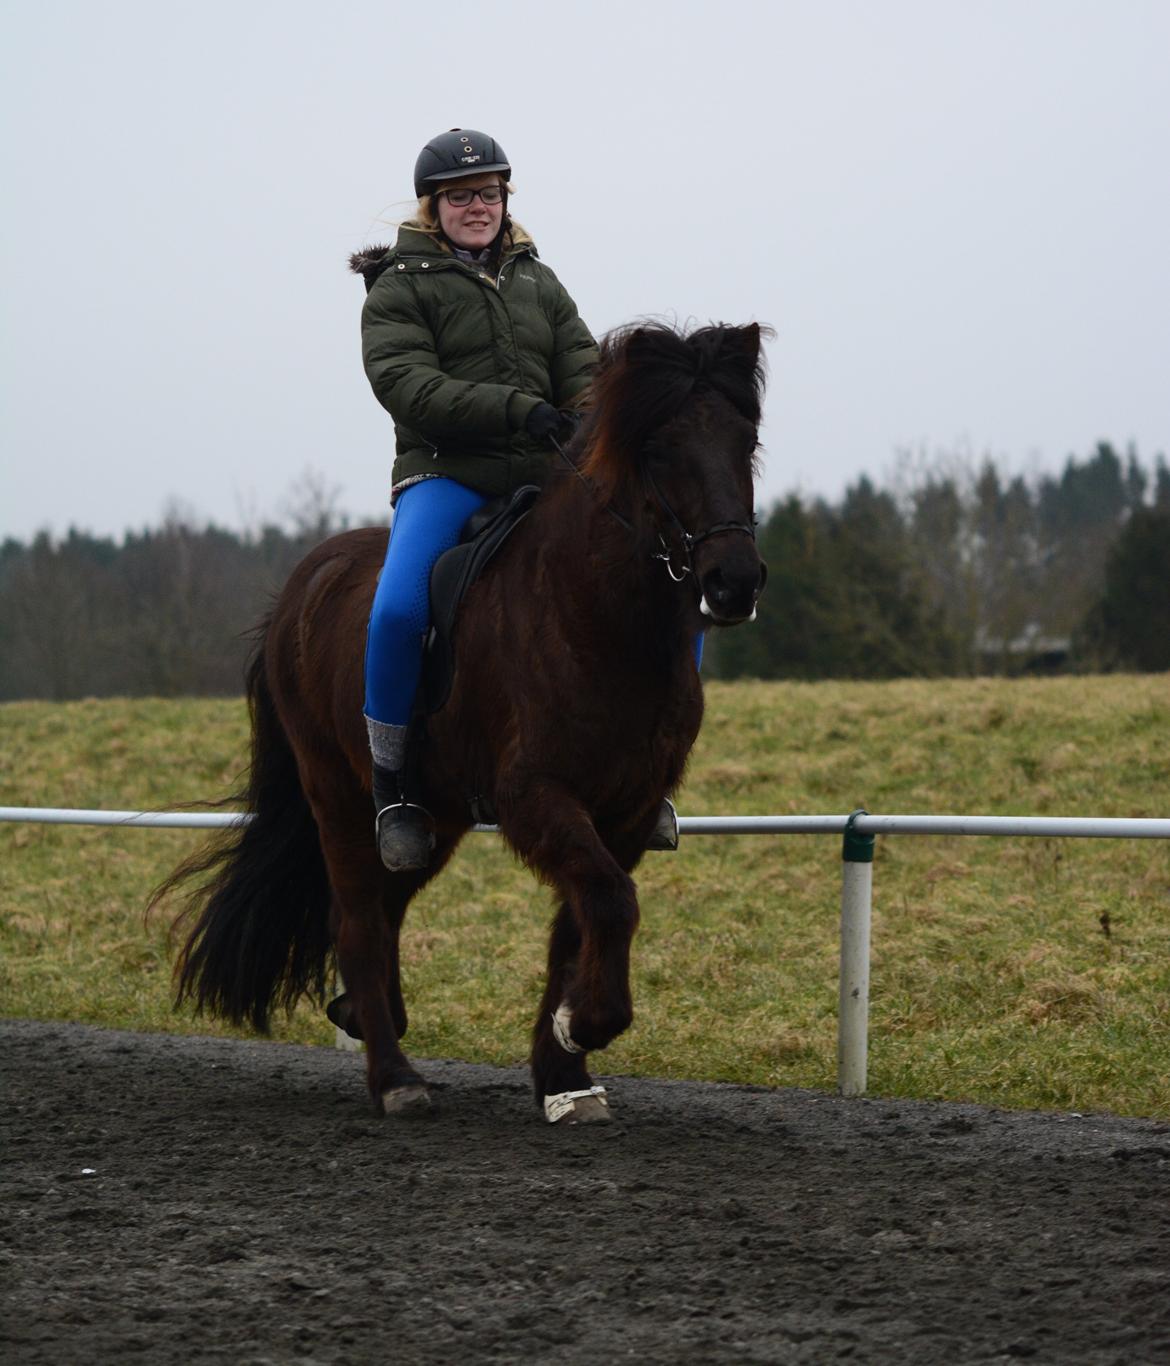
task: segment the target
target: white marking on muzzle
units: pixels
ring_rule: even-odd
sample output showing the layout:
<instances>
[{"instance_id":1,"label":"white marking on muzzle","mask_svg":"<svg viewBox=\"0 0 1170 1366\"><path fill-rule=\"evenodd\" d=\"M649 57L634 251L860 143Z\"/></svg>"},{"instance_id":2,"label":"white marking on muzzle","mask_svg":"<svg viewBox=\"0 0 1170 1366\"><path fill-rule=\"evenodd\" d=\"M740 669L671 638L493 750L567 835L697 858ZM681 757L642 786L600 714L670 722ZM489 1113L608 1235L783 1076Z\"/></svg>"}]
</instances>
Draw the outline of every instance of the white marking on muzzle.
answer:
<instances>
[{"instance_id":1,"label":"white marking on muzzle","mask_svg":"<svg viewBox=\"0 0 1170 1366\"><path fill-rule=\"evenodd\" d=\"M570 1033L571 1012L567 1002L562 1002L552 1017L552 1025L554 1037L560 1046L567 1052L571 1054L580 1054L586 1051L572 1040Z\"/></svg>"},{"instance_id":2,"label":"white marking on muzzle","mask_svg":"<svg viewBox=\"0 0 1170 1366\"><path fill-rule=\"evenodd\" d=\"M715 615L707 602L705 595L703 595L700 602L700 613L705 616L710 617L714 619ZM757 608L754 604L752 611L746 621L753 622L757 619Z\"/></svg>"}]
</instances>

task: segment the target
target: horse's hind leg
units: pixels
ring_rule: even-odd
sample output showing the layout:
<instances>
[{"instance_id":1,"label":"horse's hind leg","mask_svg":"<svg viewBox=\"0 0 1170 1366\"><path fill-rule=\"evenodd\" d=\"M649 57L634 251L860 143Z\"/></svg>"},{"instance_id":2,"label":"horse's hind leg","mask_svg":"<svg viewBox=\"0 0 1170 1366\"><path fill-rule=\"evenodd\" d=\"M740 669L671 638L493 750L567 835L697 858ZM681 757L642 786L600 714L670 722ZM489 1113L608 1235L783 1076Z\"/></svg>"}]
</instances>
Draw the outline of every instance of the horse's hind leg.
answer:
<instances>
[{"instance_id":1,"label":"horse's hind leg","mask_svg":"<svg viewBox=\"0 0 1170 1366\"><path fill-rule=\"evenodd\" d=\"M433 871L397 875L397 888L389 888L369 826L364 800L342 819L314 808L333 893L331 917L337 965L346 989L345 1007L348 1029L366 1041L367 1084L376 1109L387 1114L416 1114L430 1111L430 1098L423 1080L404 1055L399 1043L405 1016L397 975L399 926L408 901Z\"/></svg>"},{"instance_id":2,"label":"horse's hind leg","mask_svg":"<svg viewBox=\"0 0 1170 1366\"><path fill-rule=\"evenodd\" d=\"M430 1099L424 1081L403 1053L391 1003L387 966L391 955L391 928L383 917L380 902L371 907L367 905L355 909L342 904L335 940L338 968L345 983L352 1030L366 1043L367 1085L376 1110L386 1114L411 1114L430 1109Z\"/></svg>"},{"instance_id":3,"label":"horse's hind leg","mask_svg":"<svg viewBox=\"0 0 1170 1366\"><path fill-rule=\"evenodd\" d=\"M401 983L400 952L400 934L407 906L422 882L417 880L406 887L401 877L384 870L383 913L390 932L389 954L387 965L387 981L388 1001L392 1021L399 1040L405 1036L408 1026L408 1018Z\"/></svg>"},{"instance_id":4,"label":"horse's hind leg","mask_svg":"<svg viewBox=\"0 0 1170 1366\"><path fill-rule=\"evenodd\" d=\"M388 931L387 990L391 1019L400 1042L407 1032L408 1017L402 992L400 970L400 933L406 909L412 894L403 887L403 878L383 869L383 912ZM342 994L330 1002L327 1012L329 1019L352 1038L359 1040L363 1038L354 1003L342 980ZM330 922L335 943L341 919L341 907L334 901Z\"/></svg>"}]
</instances>

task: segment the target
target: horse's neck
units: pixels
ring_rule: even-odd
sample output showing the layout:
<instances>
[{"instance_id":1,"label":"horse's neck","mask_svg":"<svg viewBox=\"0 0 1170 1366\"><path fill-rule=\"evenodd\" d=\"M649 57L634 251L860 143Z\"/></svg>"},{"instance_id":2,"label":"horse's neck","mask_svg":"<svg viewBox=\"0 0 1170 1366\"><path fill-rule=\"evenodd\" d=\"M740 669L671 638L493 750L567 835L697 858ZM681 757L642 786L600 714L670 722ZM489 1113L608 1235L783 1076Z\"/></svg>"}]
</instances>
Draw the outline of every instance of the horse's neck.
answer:
<instances>
[{"instance_id":1,"label":"horse's neck","mask_svg":"<svg viewBox=\"0 0 1170 1366\"><path fill-rule=\"evenodd\" d=\"M550 492L549 516L541 531L550 561L558 564L557 577L573 598L570 609L591 619L628 658L667 657L693 649L689 580L673 583L663 561L652 558L657 541L651 528L625 525L606 508L586 485L566 485Z\"/></svg>"}]
</instances>

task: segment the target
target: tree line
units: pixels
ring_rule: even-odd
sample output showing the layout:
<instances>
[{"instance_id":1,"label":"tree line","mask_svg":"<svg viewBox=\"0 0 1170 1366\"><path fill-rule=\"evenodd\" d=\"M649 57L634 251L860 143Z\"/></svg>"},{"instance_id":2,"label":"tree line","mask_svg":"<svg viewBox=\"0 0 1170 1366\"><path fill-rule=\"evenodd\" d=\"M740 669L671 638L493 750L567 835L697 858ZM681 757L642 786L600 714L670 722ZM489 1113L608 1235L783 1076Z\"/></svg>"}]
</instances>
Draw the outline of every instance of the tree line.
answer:
<instances>
[{"instance_id":1,"label":"tree line","mask_svg":"<svg viewBox=\"0 0 1170 1366\"><path fill-rule=\"evenodd\" d=\"M1039 668L1170 670L1170 472L1161 456L1149 472L1131 449L1124 457L1103 442L1083 461L1070 457L1061 474L1032 481L1004 477L992 459L974 467L941 458L919 467L906 460L885 489L863 476L835 503L789 496L763 512L757 535L770 575L756 624L710 635L703 669L709 676L813 679L1016 673ZM27 544L9 538L0 547L0 700L120 695L238 695L252 631L293 566L312 545L345 525L332 496L310 478L289 524L242 534L172 516L160 528L126 535L120 543L73 530L57 541L44 532Z\"/></svg>"},{"instance_id":2,"label":"tree line","mask_svg":"<svg viewBox=\"0 0 1170 1366\"><path fill-rule=\"evenodd\" d=\"M1005 478L990 458L974 467L938 459L928 468L905 463L885 490L863 476L834 504L791 497L774 506L759 527L758 542L771 572L755 626L711 636L710 667L716 676L813 679L1021 673L1045 669L1157 671L1170 668L1170 472L1162 456L1148 472L1132 449L1123 457L1104 441L1083 461L1070 456L1059 476Z\"/></svg>"},{"instance_id":3,"label":"tree line","mask_svg":"<svg viewBox=\"0 0 1170 1366\"><path fill-rule=\"evenodd\" d=\"M179 512L169 514L160 528L125 535L121 542L74 530L58 541L41 532L28 544L9 538L0 545L0 701L22 698L64 700L90 696L140 696L239 695L253 632L292 569L311 547L346 525L336 508L337 492L310 471L292 486L285 524L272 523L242 534L205 524Z\"/></svg>"}]
</instances>

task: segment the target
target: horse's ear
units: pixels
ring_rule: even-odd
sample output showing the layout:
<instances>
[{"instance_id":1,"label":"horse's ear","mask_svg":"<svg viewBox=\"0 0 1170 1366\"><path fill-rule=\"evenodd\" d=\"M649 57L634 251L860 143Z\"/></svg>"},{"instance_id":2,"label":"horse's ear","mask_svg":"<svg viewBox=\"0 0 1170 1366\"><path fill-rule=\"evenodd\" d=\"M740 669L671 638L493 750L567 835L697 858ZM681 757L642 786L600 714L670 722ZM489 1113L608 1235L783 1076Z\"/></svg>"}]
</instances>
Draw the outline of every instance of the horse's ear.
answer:
<instances>
[{"instance_id":1,"label":"horse's ear","mask_svg":"<svg viewBox=\"0 0 1170 1366\"><path fill-rule=\"evenodd\" d=\"M624 338L622 348L623 352L627 359L635 362L645 358L653 348L655 338L648 328L639 326L628 332Z\"/></svg>"},{"instance_id":2,"label":"horse's ear","mask_svg":"<svg viewBox=\"0 0 1170 1366\"><path fill-rule=\"evenodd\" d=\"M644 326L627 329L621 328L615 329L602 339L600 363L602 369L609 369L631 360L637 362L648 349L649 332Z\"/></svg>"},{"instance_id":3,"label":"horse's ear","mask_svg":"<svg viewBox=\"0 0 1170 1366\"><path fill-rule=\"evenodd\" d=\"M740 328L734 329L730 336L734 341L734 350L753 366L758 362L761 343L761 329L759 324L754 322Z\"/></svg>"},{"instance_id":4,"label":"horse's ear","mask_svg":"<svg viewBox=\"0 0 1170 1366\"><path fill-rule=\"evenodd\" d=\"M764 379L764 361L761 348L763 339L774 335L770 329L754 322L744 326L723 328L719 350L722 372L726 381L725 395L754 423L759 421Z\"/></svg>"}]
</instances>

